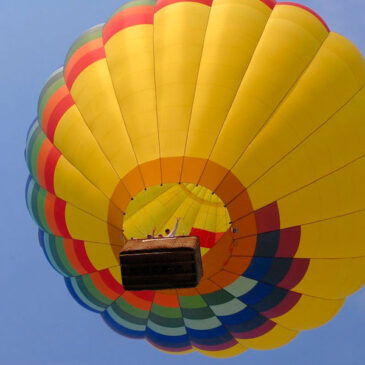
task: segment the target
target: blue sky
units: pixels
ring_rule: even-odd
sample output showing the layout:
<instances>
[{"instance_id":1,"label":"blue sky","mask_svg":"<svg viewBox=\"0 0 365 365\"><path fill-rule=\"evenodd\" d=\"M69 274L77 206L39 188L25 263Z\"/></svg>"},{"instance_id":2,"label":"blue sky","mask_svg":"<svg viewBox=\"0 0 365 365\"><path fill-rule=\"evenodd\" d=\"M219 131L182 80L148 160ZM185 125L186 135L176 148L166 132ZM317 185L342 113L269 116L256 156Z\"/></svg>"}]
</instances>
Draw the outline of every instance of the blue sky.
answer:
<instances>
[{"instance_id":1,"label":"blue sky","mask_svg":"<svg viewBox=\"0 0 365 365\"><path fill-rule=\"evenodd\" d=\"M199 365L223 361L210 359L198 354L172 357L156 350L144 341L129 340L114 333L107 327L99 316L80 307L69 295L61 277L49 266L38 245L36 226L28 214L24 199L24 190L27 172L23 154L27 129L36 114L37 99L44 82L53 71L60 66L70 45L84 31L92 26L106 21L113 11L122 4L124 0L35 0L1 0L0 5L0 86L0 118L2 125L0 136L1 203L0 208L1 245L0 264L0 364L13 365L53 364L58 365L80 365L134 363L181 364L187 361ZM365 288L348 299L338 316L328 324L318 329L301 333L295 340L285 347L269 352L250 351L229 361L233 364L292 364L363 364L365 356ZM301 0L301 3L311 7L323 17L331 29L348 37L365 53L365 32L364 28L365 0Z\"/></svg>"}]
</instances>

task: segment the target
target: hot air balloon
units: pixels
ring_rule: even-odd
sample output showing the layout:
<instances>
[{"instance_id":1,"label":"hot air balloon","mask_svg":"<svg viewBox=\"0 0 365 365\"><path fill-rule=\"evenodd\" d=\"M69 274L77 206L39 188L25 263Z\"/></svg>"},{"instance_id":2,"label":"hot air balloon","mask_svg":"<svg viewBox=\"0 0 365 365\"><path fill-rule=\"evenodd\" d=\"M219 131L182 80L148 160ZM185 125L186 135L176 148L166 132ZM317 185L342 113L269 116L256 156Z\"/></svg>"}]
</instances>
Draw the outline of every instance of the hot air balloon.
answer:
<instances>
[{"instance_id":1,"label":"hot air balloon","mask_svg":"<svg viewBox=\"0 0 365 365\"><path fill-rule=\"evenodd\" d=\"M114 13L107 23L90 29L73 44L62 67L51 76L40 94L37 118L31 126L27 137L26 158L30 173L26 188L26 201L30 213L39 226L39 241L49 262L64 278L69 292L82 306L99 314L112 329L127 337L145 339L162 351L179 354L195 351L214 357L232 357L248 349L267 350L287 344L301 331L321 326L335 316L347 297L365 284L365 183L365 62L357 48L341 35L333 32L315 12L299 4L269 0L135 0L126 3ZM178 289L130 291L123 288L119 256L126 240L145 238L156 226L156 234L174 226L177 217L181 217L177 235L199 237L204 274L197 287Z\"/></svg>"}]
</instances>

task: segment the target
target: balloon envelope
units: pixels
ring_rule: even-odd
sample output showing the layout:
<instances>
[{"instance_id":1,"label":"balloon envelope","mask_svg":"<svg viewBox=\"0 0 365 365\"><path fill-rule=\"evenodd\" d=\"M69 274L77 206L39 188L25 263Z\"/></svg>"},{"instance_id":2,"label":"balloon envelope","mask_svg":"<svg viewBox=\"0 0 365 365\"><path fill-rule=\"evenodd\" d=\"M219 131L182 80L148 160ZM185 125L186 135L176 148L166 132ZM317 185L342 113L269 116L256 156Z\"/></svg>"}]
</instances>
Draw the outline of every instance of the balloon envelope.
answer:
<instances>
[{"instance_id":1,"label":"balloon envelope","mask_svg":"<svg viewBox=\"0 0 365 365\"><path fill-rule=\"evenodd\" d=\"M365 62L356 47L340 35L330 32L323 20L311 10L298 4L271 0L136 0L128 2L115 12L106 24L94 27L81 36L70 49L63 67L50 76L40 95L37 118L31 126L27 137L26 158L30 173L26 189L26 201L30 213L39 226L39 241L49 262L62 275L71 294L83 307L101 314L108 325L120 334L134 338L144 338L160 350L177 354L195 351L214 357L230 357L250 349L267 350L286 344L302 331L323 325L338 312L346 298L365 284L365 252L363 223L365 216L365 123ZM200 236L204 275L197 288L138 292L127 291L122 287L119 254L126 238L143 238L156 227L156 234L174 226L177 217L182 217L177 234Z\"/></svg>"}]
</instances>

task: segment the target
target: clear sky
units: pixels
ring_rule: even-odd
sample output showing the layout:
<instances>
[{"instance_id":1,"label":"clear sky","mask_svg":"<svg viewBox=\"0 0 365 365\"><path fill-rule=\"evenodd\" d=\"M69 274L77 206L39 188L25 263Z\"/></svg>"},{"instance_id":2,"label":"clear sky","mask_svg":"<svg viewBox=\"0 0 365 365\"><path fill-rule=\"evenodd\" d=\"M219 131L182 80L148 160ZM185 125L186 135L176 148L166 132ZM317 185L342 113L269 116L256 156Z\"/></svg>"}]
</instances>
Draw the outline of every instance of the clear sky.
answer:
<instances>
[{"instance_id":1,"label":"clear sky","mask_svg":"<svg viewBox=\"0 0 365 365\"><path fill-rule=\"evenodd\" d=\"M24 196L25 183L28 174L23 154L27 129L35 116L38 96L47 77L62 64L68 48L81 33L94 25L104 22L125 0L0 0L0 105L0 119L2 126L0 137L1 202L0 207L1 246L0 265L0 365L31 365L35 364L64 365L123 364L127 363L182 364L186 362L199 365L222 362L222 360L213 360L196 353L185 356L174 356L161 353L144 341L129 340L111 331L99 316L82 308L70 296L61 277L48 264L38 244L36 225L31 219L26 208ZM250 351L230 360L232 364L309 364L365 364L365 287L347 300L343 308L335 319L321 328L300 334L296 339L286 346L269 352ZM331 29L348 37L365 53L364 0L301 0L300 2L314 9L324 18Z\"/></svg>"}]
</instances>

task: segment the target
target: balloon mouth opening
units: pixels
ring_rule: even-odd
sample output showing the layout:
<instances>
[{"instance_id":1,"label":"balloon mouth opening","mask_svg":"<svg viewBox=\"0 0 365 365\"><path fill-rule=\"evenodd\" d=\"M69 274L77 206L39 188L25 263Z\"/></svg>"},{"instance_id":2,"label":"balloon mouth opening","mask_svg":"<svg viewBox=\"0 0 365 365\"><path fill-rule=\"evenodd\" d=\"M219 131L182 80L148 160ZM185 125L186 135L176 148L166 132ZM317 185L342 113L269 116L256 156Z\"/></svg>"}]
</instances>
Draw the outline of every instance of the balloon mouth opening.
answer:
<instances>
[{"instance_id":1,"label":"balloon mouth opening","mask_svg":"<svg viewBox=\"0 0 365 365\"><path fill-rule=\"evenodd\" d=\"M203 256L220 238L230 227L231 219L228 210L220 197L208 188L191 183L170 183L161 185L160 184L149 187L139 192L129 203L125 212L123 226L124 234L127 239L140 239L149 237L153 234L156 237L166 235L167 230L173 230L175 226L177 218L181 218L176 231L176 235L187 236L196 236L200 237L201 253Z\"/></svg>"}]
</instances>

